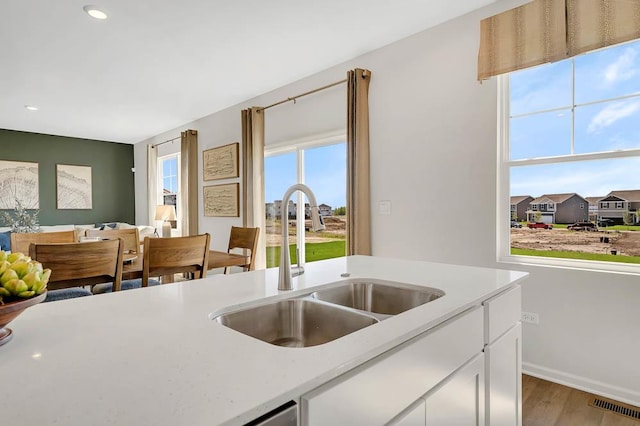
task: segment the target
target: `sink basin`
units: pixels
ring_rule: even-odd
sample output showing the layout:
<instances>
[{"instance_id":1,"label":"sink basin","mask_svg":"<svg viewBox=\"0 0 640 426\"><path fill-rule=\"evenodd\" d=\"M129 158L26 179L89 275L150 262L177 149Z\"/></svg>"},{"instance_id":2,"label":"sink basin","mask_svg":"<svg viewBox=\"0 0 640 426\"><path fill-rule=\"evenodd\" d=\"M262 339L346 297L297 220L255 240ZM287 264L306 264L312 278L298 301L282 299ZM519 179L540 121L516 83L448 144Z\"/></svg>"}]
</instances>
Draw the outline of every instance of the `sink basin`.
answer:
<instances>
[{"instance_id":1,"label":"sink basin","mask_svg":"<svg viewBox=\"0 0 640 426\"><path fill-rule=\"evenodd\" d=\"M437 289L383 281L361 280L347 282L339 286L314 292L311 296L316 299L364 311L368 311L376 314L395 315L432 301L444 295L443 291Z\"/></svg>"},{"instance_id":2,"label":"sink basin","mask_svg":"<svg viewBox=\"0 0 640 426\"><path fill-rule=\"evenodd\" d=\"M267 304L248 308L219 315L213 319L223 325L242 333L274 345L289 347L308 347L326 343L378 322L376 318L353 311L307 299L287 299Z\"/></svg>"}]
</instances>

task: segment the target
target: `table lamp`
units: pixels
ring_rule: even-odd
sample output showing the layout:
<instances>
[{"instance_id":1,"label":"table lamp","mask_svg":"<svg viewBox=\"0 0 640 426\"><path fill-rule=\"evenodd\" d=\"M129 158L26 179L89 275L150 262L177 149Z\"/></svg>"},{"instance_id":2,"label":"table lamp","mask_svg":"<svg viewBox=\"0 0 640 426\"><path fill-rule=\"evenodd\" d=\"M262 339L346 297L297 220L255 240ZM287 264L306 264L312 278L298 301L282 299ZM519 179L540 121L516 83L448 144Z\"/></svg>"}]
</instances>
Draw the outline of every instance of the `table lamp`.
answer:
<instances>
[{"instance_id":1,"label":"table lamp","mask_svg":"<svg viewBox=\"0 0 640 426\"><path fill-rule=\"evenodd\" d=\"M175 207L172 205L159 205L156 207L155 220L159 221L163 221L162 232L162 237L166 238L171 236L171 225L170 221L174 221L177 220L176 216Z\"/></svg>"}]
</instances>

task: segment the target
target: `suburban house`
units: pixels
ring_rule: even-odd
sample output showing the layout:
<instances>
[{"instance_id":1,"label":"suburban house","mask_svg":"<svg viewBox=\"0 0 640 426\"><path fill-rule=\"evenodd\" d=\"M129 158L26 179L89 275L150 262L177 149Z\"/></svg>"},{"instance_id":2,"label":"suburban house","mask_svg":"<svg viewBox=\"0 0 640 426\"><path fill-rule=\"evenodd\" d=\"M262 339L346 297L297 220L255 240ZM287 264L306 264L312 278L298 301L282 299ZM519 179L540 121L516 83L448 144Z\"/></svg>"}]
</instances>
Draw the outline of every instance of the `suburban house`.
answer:
<instances>
[{"instance_id":1,"label":"suburban house","mask_svg":"<svg viewBox=\"0 0 640 426\"><path fill-rule=\"evenodd\" d=\"M508 87L508 73L480 79L477 70L481 20L533 2L526 0L487 0L416 2L434 8L427 13L389 12L382 22L350 15L351 35L366 34L367 43L355 44L350 37L329 37L348 2L343 2L330 19L320 20L307 3L320 10L324 2L297 2L295 8L270 6L270 14L247 13L244 18L260 15L269 28L256 27L245 20L221 34L208 33L222 26L224 15L208 12L220 2L198 2L198 10L177 2L129 2L141 15L93 24L65 15L70 2L37 1L40 9L31 2L2 2L3 34L16 34L0 45L4 57L0 91L0 160L39 163L41 225L79 224L113 221L152 226L153 190L147 179L150 147L159 145L158 156L179 155L181 131L198 131L198 157L201 166L203 151L242 141L241 111L286 102L264 111L265 149L280 149L329 140L346 142L347 86L341 83L296 101L294 96L345 80L350 69L365 68L371 71L369 91L371 254L380 257L528 272L529 276L521 282L523 311L536 314L537 322L520 324L523 333L517 347L526 374L640 406L639 269L611 262L598 268L516 259L509 252L509 234L502 235L509 214L533 222L539 213L543 222L565 224L599 217L622 221L623 213L640 209L640 190L613 191L603 197L583 197L566 189L518 190L514 193L548 193L535 198L525 195L512 197L504 187L503 163L499 156L502 88ZM56 208L55 164L90 165L93 175L93 210L60 210ZM208 217L203 212L203 189L220 183L244 186L240 176L220 181L205 181L199 168L194 198L200 203L195 218L200 233L210 233L212 250L227 250L229 226L243 226L243 209L235 217ZM295 204L266 203L267 214L279 217L282 207L295 216ZM318 62L314 59L343 45L350 48L340 56ZM123 359L137 350L134 344L120 347ZM376 10L383 11L399 2L376 2ZM306 13L292 20L285 14L296 8ZM227 2L251 8L267 2ZM23 108L43 99L40 112ZM383 29L398 36L392 39L376 36ZM402 277L403 270L388 270L389 277ZM220 57L215 50L217 43L228 47ZM118 6L128 2L110 1L114 17ZM242 46L226 46L226 40L238 39ZM399 17L415 17L411 28ZM154 394L140 397L149 406ZM233 90L232 96L222 97L223 88ZM206 80L195 79L200 70L206 74ZM390 319L378 327L393 328ZM55 384L45 383L46 390L55 391ZM363 12L371 5L359 0ZM565 24L563 1L560 21ZM628 75L639 70L629 65ZM245 301L239 288L238 303ZM441 277L454 283L456 277ZM304 37L297 33L309 28Z\"/></svg>"},{"instance_id":2,"label":"suburban house","mask_svg":"<svg viewBox=\"0 0 640 426\"><path fill-rule=\"evenodd\" d=\"M333 212L333 211L332 207L326 204L323 203L318 206L320 215L323 216L331 216Z\"/></svg>"},{"instance_id":3,"label":"suburban house","mask_svg":"<svg viewBox=\"0 0 640 426\"><path fill-rule=\"evenodd\" d=\"M589 221L596 221L600 218L599 211L599 201L605 196L594 196L590 197L584 197L587 201L589 205L588 212L589 217Z\"/></svg>"},{"instance_id":4,"label":"suburban house","mask_svg":"<svg viewBox=\"0 0 640 426\"><path fill-rule=\"evenodd\" d=\"M567 194L545 194L533 200L529 203L529 209L526 213L528 222L535 222L538 214L540 214L540 221L546 223L568 224L580 221L588 221L588 201L579 195L574 193Z\"/></svg>"},{"instance_id":5,"label":"suburban house","mask_svg":"<svg viewBox=\"0 0 640 426\"><path fill-rule=\"evenodd\" d=\"M629 215L630 223L639 223L638 213L640 206L640 190L622 190L620 191L612 191L598 201L598 219L610 219L616 224L624 224L625 214Z\"/></svg>"},{"instance_id":6,"label":"suburban house","mask_svg":"<svg viewBox=\"0 0 640 426\"><path fill-rule=\"evenodd\" d=\"M529 208L529 204L535 199L533 197L528 195L522 196L510 196L510 203L511 219L519 221L525 220L527 217L526 213Z\"/></svg>"}]
</instances>

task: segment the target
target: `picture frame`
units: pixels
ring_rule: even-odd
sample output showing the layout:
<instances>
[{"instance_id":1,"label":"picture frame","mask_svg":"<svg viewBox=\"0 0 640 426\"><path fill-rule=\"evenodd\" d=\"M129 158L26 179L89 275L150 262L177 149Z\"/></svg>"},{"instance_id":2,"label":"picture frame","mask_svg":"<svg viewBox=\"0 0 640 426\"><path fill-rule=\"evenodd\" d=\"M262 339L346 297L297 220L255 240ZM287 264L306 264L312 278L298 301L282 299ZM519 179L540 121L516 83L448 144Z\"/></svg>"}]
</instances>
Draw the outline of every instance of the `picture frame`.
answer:
<instances>
[{"instance_id":1,"label":"picture frame","mask_svg":"<svg viewBox=\"0 0 640 426\"><path fill-rule=\"evenodd\" d=\"M0 160L0 210L12 210L16 208L18 203L26 210L39 209L39 163L35 162L29 162L5 160Z\"/></svg>"},{"instance_id":2,"label":"picture frame","mask_svg":"<svg viewBox=\"0 0 640 426\"><path fill-rule=\"evenodd\" d=\"M239 142L229 144L225 145L203 151L203 180L207 181L239 177Z\"/></svg>"},{"instance_id":3,"label":"picture frame","mask_svg":"<svg viewBox=\"0 0 640 426\"><path fill-rule=\"evenodd\" d=\"M239 183L229 183L231 184L212 185L203 187L203 195L204 217L239 217Z\"/></svg>"},{"instance_id":4,"label":"picture frame","mask_svg":"<svg viewBox=\"0 0 640 426\"><path fill-rule=\"evenodd\" d=\"M88 210L92 209L92 166L56 164L56 191L57 209L62 210Z\"/></svg>"}]
</instances>

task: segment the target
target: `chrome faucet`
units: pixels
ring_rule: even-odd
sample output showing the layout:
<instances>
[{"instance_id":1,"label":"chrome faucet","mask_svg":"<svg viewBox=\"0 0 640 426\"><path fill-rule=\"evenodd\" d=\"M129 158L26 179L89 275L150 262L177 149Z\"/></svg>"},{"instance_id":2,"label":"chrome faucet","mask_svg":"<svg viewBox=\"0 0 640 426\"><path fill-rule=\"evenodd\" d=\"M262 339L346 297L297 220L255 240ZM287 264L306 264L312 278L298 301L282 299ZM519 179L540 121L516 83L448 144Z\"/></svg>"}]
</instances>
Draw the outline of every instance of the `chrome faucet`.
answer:
<instances>
[{"instance_id":1,"label":"chrome faucet","mask_svg":"<svg viewBox=\"0 0 640 426\"><path fill-rule=\"evenodd\" d=\"M288 239L288 206L289 200L293 193L297 191L303 192L309 200L311 212L312 228L314 232L320 231L325 229L314 194L309 187L303 184L296 184L287 189L282 199L281 224L282 233L281 246L281 252L279 269L278 290L292 290L292 276L297 276L303 274L304 270L300 263L299 255L297 259L298 266L291 269Z\"/></svg>"}]
</instances>

